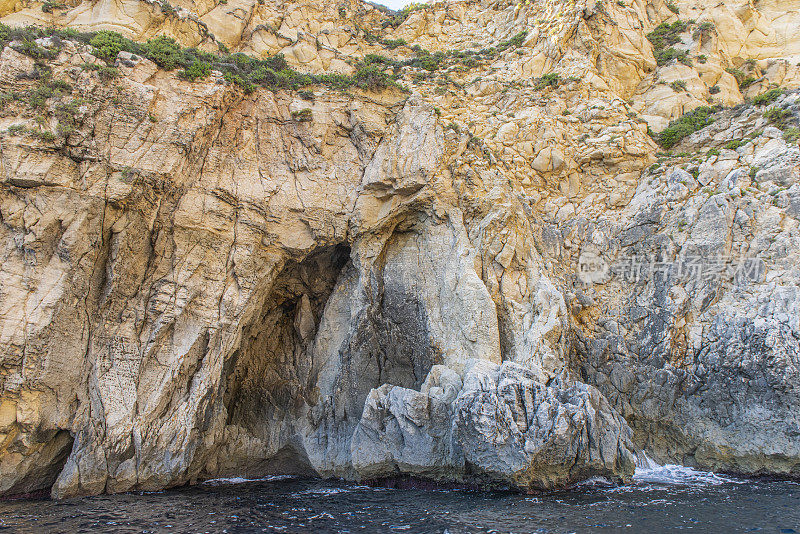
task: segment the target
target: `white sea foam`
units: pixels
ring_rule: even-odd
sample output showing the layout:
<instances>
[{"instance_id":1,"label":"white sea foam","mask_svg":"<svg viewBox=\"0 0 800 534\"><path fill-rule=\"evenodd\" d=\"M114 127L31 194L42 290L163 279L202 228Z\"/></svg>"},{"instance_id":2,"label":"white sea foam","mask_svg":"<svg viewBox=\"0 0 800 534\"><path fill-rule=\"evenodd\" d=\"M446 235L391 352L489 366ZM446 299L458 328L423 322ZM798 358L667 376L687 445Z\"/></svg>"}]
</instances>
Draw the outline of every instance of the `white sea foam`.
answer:
<instances>
[{"instance_id":1,"label":"white sea foam","mask_svg":"<svg viewBox=\"0 0 800 534\"><path fill-rule=\"evenodd\" d=\"M265 477L253 478L234 477L226 478L217 478L204 481L203 484L210 485L219 485L238 484L252 482L271 482L275 481L288 480L296 478L294 475L273 475Z\"/></svg>"},{"instance_id":2,"label":"white sea foam","mask_svg":"<svg viewBox=\"0 0 800 534\"><path fill-rule=\"evenodd\" d=\"M605 477L600 476L596 476L576 484L576 487L613 487L614 483L609 479Z\"/></svg>"},{"instance_id":3,"label":"white sea foam","mask_svg":"<svg viewBox=\"0 0 800 534\"><path fill-rule=\"evenodd\" d=\"M660 465L651 459L643 452L638 452L636 460L636 470L633 478L635 482L665 485L673 485L694 486L717 485L729 483L743 483L744 481L723 476L710 472L701 471L690 467L672 464Z\"/></svg>"},{"instance_id":4,"label":"white sea foam","mask_svg":"<svg viewBox=\"0 0 800 534\"><path fill-rule=\"evenodd\" d=\"M710 472L700 471L692 468L679 465L668 464L654 468L637 468L633 479L638 482L643 482L667 484L692 485L718 485L728 483L740 483L741 481L726 477Z\"/></svg>"},{"instance_id":5,"label":"white sea foam","mask_svg":"<svg viewBox=\"0 0 800 534\"><path fill-rule=\"evenodd\" d=\"M353 490L346 488L335 487L333 488L314 488L303 491L296 493L299 495L319 495L323 496L332 495L340 493L345 493Z\"/></svg>"}]
</instances>

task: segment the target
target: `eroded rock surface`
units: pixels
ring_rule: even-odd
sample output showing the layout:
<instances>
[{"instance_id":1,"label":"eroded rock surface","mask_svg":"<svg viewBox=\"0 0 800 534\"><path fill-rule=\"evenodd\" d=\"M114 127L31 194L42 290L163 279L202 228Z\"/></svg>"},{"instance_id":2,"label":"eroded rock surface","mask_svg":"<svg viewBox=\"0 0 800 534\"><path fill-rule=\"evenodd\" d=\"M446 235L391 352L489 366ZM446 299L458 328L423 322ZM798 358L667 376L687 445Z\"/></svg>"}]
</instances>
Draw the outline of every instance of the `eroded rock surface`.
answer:
<instances>
[{"instance_id":1,"label":"eroded rock surface","mask_svg":"<svg viewBox=\"0 0 800 534\"><path fill-rule=\"evenodd\" d=\"M285 54L289 64L307 73L353 73L356 60L377 52L408 60L420 51L452 52L438 69L409 64L396 69L402 89L241 90L214 71L204 80L189 82L141 57L120 51L112 78L91 47L72 40L39 40L49 59L30 57L23 42L11 43L0 54L0 244L0 495L50 491L56 497L168 487L220 476L296 473L364 480L401 476L529 490L562 487L596 475L623 482L631 476L637 448L660 460L748 474L800 475L800 228L799 150L797 144L800 43L790 32L799 11L793 2L747 4L551 1L531 3L456 1L417 9L402 19L356 0L335 4L232 1L226 4L182 2L172 10L150 1L71 3L46 14L38 3L0 6L4 24L45 23L87 30L112 29L139 40L162 34L211 52L221 43L251 55ZM663 155L647 133L708 102L735 106ZM691 16L696 21L678 33L683 60L658 64L648 33ZM775 85L784 91L769 103L742 103ZM753 79L740 84L737 69Z\"/></svg>"},{"instance_id":2,"label":"eroded rock surface","mask_svg":"<svg viewBox=\"0 0 800 534\"><path fill-rule=\"evenodd\" d=\"M445 367L441 370L434 368L420 391L386 385L370 392L361 420L352 439L353 466L363 478L378 478L404 474L449 481L481 481L488 484L533 489L551 489L596 476L605 476L614 480L625 480L633 474L634 462L630 429L621 416L614 411L598 390L585 384L546 386L538 382L534 373L519 364L478 362L466 375L462 386L460 377Z\"/></svg>"}]
</instances>

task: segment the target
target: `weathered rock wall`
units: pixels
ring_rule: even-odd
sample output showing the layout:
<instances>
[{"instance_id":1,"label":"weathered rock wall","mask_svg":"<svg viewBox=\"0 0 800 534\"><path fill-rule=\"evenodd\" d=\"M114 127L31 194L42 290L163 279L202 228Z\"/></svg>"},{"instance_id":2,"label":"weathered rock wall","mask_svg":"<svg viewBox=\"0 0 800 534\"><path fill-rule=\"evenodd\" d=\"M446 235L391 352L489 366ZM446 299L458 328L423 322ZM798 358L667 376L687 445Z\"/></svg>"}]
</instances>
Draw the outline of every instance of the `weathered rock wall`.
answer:
<instances>
[{"instance_id":1,"label":"weathered rock wall","mask_svg":"<svg viewBox=\"0 0 800 534\"><path fill-rule=\"evenodd\" d=\"M797 415L800 324L798 313L798 148L753 105L736 107L656 161L657 147L647 133L712 97L724 105L742 102L743 92L727 69L754 58L760 77L744 93L759 94L771 84L796 86L795 41L761 30L796 16L788 2L747 9L679 3L680 16L713 17L717 30L707 36L684 32L682 48L707 55L705 63L656 65L646 33L677 16L665 3L452 2L414 11L404 21L381 26L388 16L364 4L241 4L184 5L175 13L147 2L76 4L48 15L37 5L3 4L4 23L46 22L86 29L113 28L139 40L162 33L209 50L219 42L256 55L284 52L291 64L311 72L352 72L352 59L388 49L366 33L408 41L391 53L410 58L415 42L433 52L495 46L526 30L524 40L471 64L449 65L444 72L405 66L397 74L410 90L241 91L214 72L207 81L185 82L146 59L119 55L119 77L103 80L90 47L66 40L47 64L49 78L69 83L69 93L34 105L22 98L42 86L42 64L7 45L0 56L0 78L5 106L0 115L0 244L0 494L50 490L54 496L157 489L217 476L289 472L366 479L406 475L531 489L563 486L596 475L624 481L632 474L634 449L645 449L658 459L735 472L798 475L800 452ZM788 113L781 124L788 136L799 115L796 93L769 104ZM589 258L613 270L587 280L581 270ZM759 260L753 276L741 278L731 271L746 258ZM690 82L684 92L668 87L672 73ZM550 86L537 77L553 70L562 77ZM651 266L632 277L630 262ZM65 104L73 128L61 130ZM700 261L705 277L683 264Z\"/></svg>"}]
</instances>

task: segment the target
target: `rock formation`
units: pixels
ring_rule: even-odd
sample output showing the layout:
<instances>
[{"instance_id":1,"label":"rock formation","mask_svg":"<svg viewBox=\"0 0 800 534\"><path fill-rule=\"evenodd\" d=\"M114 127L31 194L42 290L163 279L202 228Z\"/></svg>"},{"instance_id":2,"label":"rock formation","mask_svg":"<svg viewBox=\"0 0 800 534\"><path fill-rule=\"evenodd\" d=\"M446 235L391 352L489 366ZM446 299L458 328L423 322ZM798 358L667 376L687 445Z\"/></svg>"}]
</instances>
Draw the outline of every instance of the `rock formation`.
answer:
<instances>
[{"instance_id":1,"label":"rock formation","mask_svg":"<svg viewBox=\"0 0 800 534\"><path fill-rule=\"evenodd\" d=\"M658 460L735 473L800 476L800 91L800 2L533 1L452 0L393 13L363 2L251 1L72 0L63 2L7 2L0 5L0 244L0 496L49 491L56 497L164 488L220 476L294 473L362 480L405 476L525 490L563 487L596 475L623 482L632 476L634 451L643 450ZM199 75L170 66L169 58L94 45L83 32L114 31L137 43L165 35L196 53ZM283 53L287 68L261 72L254 85L236 75L246 57L272 58ZM72 30L37 39L8 29L30 24ZM202 71L202 58L225 57Z\"/></svg>"}]
</instances>

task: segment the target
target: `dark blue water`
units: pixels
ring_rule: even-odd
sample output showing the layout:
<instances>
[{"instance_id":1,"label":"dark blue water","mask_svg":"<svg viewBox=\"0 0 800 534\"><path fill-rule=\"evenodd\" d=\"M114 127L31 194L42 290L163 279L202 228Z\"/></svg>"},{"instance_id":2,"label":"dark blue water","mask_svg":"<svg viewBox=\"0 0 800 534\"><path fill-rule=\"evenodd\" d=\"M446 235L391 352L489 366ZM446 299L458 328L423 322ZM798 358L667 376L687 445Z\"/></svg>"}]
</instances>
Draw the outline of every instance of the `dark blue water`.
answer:
<instances>
[{"instance_id":1,"label":"dark blue water","mask_svg":"<svg viewBox=\"0 0 800 534\"><path fill-rule=\"evenodd\" d=\"M666 467L639 473L634 485L617 488L587 485L569 491L530 496L509 493L456 490L417 490L371 488L354 484L275 477L256 481L235 483L220 481L174 491L103 496L63 501L20 501L0 503L0 532L231 532L328 533L544 533L595 532L600 533L721 532L800 533L800 484L789 482L746 481L722 478L681 468Z\"/></svg>"}]
</instances>

